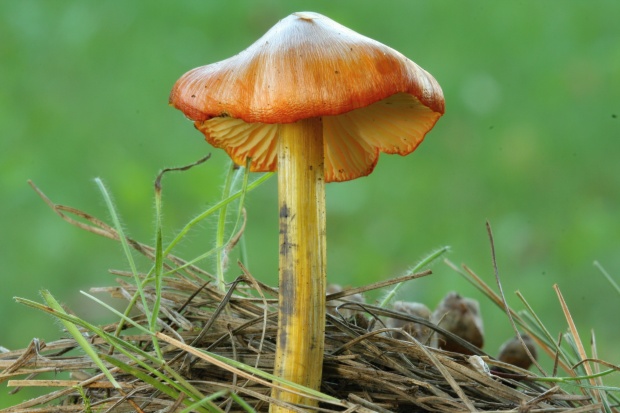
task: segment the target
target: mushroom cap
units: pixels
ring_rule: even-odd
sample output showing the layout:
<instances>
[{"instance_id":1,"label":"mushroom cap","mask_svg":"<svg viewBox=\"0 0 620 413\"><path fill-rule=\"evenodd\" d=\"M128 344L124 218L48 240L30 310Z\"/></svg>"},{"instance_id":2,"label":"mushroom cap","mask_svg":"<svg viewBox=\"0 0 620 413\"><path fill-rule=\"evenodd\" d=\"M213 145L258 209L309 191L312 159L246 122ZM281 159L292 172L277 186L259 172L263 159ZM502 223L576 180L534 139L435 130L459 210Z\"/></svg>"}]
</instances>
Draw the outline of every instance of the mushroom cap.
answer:
<instances>
[{"instance_id":1,"label":"mushroom cap","mask_svg":"<svg viewBox=\"0 0 620 413\"><path fill-rule=\"evenodd\" d=\"M407 155L414 150L444 112L444 98L440 86L430 74L400 53L378 42L361 35L317 13L302 12L292 14L279 22L247 49L228 59L189 71L176 82L170 94L170 104L184 112L212 145L226 150L236 164L245 165L247 157L251 158L251 170L264 172L277 170L277 124L290 123L309 118L322 117L325 154L325 178L327 182L351 180L371 173L378 160L379 152Z\"/></svg>"}]
</instances>

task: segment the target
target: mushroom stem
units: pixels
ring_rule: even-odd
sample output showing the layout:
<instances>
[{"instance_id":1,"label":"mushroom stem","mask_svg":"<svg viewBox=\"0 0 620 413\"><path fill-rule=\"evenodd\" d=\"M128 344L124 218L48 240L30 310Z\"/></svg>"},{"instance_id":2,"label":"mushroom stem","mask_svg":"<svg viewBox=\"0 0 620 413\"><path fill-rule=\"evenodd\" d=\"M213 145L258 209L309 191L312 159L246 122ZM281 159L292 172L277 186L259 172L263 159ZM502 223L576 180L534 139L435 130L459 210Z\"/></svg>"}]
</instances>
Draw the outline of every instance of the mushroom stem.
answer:
<instances>
[{"instance_id":1,"label":"mushroom stem","mask_svg":"<svg viewBox=\"0 0 620 413\"><path fill-rule=\"evenodd\" d=\"M278 160L278 180L280 243L279 274L279 316L274 374L279 377L316 390L320 389L324 344L325 316L325 291L326 235L324 176L324 153L321 118L311 118L293 123L279 125ZM316 406L316 401L283 390L273 389L272 397L292 403ZM272 404L271 412L288 411Z\"/></svg>"}]
</instances>

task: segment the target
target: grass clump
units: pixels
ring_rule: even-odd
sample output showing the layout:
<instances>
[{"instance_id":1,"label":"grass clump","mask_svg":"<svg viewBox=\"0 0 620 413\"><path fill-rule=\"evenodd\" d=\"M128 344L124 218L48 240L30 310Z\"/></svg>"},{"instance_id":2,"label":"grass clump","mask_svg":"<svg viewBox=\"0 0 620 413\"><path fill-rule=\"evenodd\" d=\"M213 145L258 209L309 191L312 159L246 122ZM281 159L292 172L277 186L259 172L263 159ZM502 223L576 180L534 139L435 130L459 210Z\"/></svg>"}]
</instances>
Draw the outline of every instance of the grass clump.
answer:
<instances>
[{"instance_id":1,"label":"grass clump","mask_svg":"<svg viewBox=\"0 0 620 413\"><path fill-rule=\"evenodd\" d=\"M278 387L306 395L319 401L319 412L504 411L560 412L619 411L618 388L604 385L604 378L620 369L597 358L595 335L591 336L591 351L588 355L558 286L555 290L569 327L567 332L555 336L520 293L525 310L517 312L507 305L494 259L498 293L466 266L458 267L445 259L446 264L474 284L507 315L517 335L524 330L555 363L550 373L537 363L536 373L503 363L425 319L391 310L388 304L402 283L431 274L423 268L443 254L445 248L433 252L404 276L366 286L339 290L326 297L333 310L326 315L325 357L321 390L316 392L272 376L276 344L278 290L255 279L242 262L238 263L236 279L227 283L223 277L230 251L241 243L245 219L242 202L246 194L269 178L269 173L251 181L245 168L230 169L222 200L190 221L166 246L163 241L161 219L161 182L164 172L187 169L192 166L164 170L155 183L155 247L126 237L108 191L100 181L96 181L112 217L112 226L76 208L55 204L33 185L51 209L68 222L93 233L121 242L131 271L112 271L118 278L113 286L92 289L84 294L115 317L115 323L97 327L60 306L49 291L42 292L44 304L17 297L17 301L47 313L60 320L70 337L47 343L34 340L24 349L0 353L0 382L8 380L11 387L37 386L45 390L43 395L0 411L7 412L240 412L266 411L271 403L304 412L304 406L292 406L271 398L271 388ZM191 229L209 216L216 216L218 225L213 249L189 261L173 255L173 251ZM451 353L417 340L400 328L386 327L385 319L394 318L425 325L471 349L471 355ZM376 288L387 291L383 302L375 306L353 298ZM125 311L119 311L89 293L103 293L126 301ZM149 271L140 272L132 258L135 251L153 261ZM216 257L216 275L204 270L198 263L210 256ZM226 227L227 208L236 207L231 229ZM67 373L65 379L58 378L57 373Z\"/></svg>"}]
</instances>

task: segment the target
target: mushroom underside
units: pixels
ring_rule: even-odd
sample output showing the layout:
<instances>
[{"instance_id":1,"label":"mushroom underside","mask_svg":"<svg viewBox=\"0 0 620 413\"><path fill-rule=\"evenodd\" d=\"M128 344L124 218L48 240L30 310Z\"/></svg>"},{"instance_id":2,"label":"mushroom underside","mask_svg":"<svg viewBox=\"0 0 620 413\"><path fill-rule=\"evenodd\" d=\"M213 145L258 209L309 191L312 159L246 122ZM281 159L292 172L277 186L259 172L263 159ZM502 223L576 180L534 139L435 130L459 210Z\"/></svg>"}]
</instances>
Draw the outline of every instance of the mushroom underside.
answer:
<instances>
[{"instance_id":1,"label":"mushroom underside","mask_svg":"<svg viewBox=\"0 0 620 413\"><path fill-rule=\"evenodd\" d=\"M376 165L380 152L395 154L406 155L414 151L441 115L425 106L414 96L404 93L399 93L368 106L339 115L322 117L325 155L325 182L347 181L370 174ZM277 170L277 124L247 123L242 120L222 115L203 122L195 122L196 128L200 130L211 145L225 150L237 165L245 165L247 158L251 158L251 171L264 172Z\"/></svg>"}]
</instances>

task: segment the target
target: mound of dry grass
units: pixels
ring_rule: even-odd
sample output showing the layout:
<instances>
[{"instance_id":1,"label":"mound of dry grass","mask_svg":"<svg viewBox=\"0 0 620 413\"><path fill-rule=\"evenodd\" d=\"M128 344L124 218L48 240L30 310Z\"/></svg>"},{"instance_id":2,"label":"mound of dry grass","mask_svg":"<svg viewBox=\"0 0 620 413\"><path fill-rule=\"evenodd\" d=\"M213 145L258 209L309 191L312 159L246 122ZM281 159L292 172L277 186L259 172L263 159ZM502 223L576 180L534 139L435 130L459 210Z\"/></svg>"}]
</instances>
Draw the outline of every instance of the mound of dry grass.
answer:
<instances>
[{"instance_id":1,"label":"mound of dry grass","mask_svg":"<svg viewBox=\"0 0 620 413\"><path fill-rule=\"evenodd\" d=\"M151 259L161 269L152 273L128 273L116 271L117 285L90 291L126 300L128 305L124 314L117 312L118 322L100 328L62 309L49 293L44 292L45 304L17 299L61 319L71 337L48 343L34 341L24 349L0 353L0 382L5 381L16 391L25 386L39 386L46 394L0 411L5 412L174 412L267 411L270 403L283 404L270 398L272 386L292 386L272 376L277 324L277 289L261 284L239 263L239 277L223 290L217 287L216 278L196 265L162 251L161 246L151 247L125 237L120 230L76 209L55 204L41 194L53 210L66 220L89 231L120 241ZM472 356L443 351L419 342L399 329L385 327L384 320L394 318L419 323L439 333L451 335L429 321L349 298L361 293L427 275L426 271L363 287L339 291L328 296L328 302L338 306L327 317L324 370L321 392L314 392L294 385L292 391L306 392L320 401L320 412L506 411L559 412L618 411L617 389L604 386L601 377L617 368L586 356L567 308L565 313L573 330L561 336L568 347L555 340L538 320L531 308L519 315L508 307L501 293L497 294L471 271L448 264L474 283L512 317L513 324L529 334L564 374L559 378L557 371L533 373L496 360L456 336L451 337L472 351ZM287 406L293 411L307 411L301 406ZM609 370L600 373L601 364Z\"/></svg>"}]
</instances>

